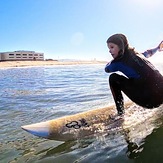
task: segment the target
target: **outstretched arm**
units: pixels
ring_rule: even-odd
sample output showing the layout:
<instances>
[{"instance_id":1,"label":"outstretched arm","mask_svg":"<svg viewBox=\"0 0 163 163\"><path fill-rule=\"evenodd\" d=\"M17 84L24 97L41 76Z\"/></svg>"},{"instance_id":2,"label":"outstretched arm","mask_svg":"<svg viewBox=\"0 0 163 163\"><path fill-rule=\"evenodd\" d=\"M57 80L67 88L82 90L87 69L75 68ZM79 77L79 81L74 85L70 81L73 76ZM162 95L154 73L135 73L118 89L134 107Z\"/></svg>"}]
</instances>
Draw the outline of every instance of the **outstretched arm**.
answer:
<instances>
[{"instance_id":1,"label":"outstretched arm","mask_svg":"<svg viewBox=\"0 0 163 163\"><path fill-rule=\"evenodd\" d=\"M156 48L150 49L142 53L146 58L148 58L155 54L157 51L163 51L163 41L161 41L161 42Z\"/></svg>"}]
</instances>

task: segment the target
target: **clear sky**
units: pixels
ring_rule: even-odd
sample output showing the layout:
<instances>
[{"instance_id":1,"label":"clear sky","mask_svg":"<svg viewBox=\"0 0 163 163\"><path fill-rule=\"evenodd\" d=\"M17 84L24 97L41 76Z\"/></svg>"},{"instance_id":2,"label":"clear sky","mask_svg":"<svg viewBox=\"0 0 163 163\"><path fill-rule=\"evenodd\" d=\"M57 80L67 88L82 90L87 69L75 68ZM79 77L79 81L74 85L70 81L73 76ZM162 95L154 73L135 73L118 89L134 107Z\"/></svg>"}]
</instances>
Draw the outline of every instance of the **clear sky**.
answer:
<instances>
[{"instance_id":1,"label":"clear sky","mask_svg":"<svg viewBox=\"0 0 163 163\"><path fill-rule=\"evenodd\" d=\"M116 33L124 33L128 38L130 45L134 47L141 52L149 48L155 47L163 38L163 0L0 0L0 52L23 50L30 50L38 52L42 52L45 54L45 58L60 59L86 59L111 60L106 44L106 41L109 36Z\"/></svg>"}]
</instances>

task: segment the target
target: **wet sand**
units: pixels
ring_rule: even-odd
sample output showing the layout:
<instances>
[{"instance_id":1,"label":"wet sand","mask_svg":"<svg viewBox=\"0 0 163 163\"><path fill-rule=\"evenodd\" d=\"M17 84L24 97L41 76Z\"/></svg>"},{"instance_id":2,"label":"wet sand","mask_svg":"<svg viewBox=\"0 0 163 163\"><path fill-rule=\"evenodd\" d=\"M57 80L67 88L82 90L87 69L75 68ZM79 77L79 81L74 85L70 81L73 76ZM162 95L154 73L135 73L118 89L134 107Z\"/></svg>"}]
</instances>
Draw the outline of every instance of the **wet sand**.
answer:
<instances>
[{"instance_id":1,"label":"wet sand","mask_svg":"<svg viewBox=\"0 0 163 163\"><path fill-rule=\"evenodd\" d=\"M4 62L0 62L0 68L13 67L19 67L34 66L45 66L60 65L70 65L85 64L104 64L107 62L103 61L2 61Z\"/></svg>"}]
</instances>

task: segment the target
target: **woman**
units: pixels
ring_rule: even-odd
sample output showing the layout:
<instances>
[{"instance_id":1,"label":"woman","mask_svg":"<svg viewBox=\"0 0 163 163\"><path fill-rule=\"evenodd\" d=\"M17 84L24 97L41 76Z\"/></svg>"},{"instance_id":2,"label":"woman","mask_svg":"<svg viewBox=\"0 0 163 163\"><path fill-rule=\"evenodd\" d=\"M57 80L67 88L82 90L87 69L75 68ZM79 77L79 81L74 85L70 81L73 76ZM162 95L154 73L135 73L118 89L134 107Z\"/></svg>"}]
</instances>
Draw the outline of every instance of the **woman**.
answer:
<instances>
[{"instance_id":1,"label":"woman","mask_svg":"<svg viewBox=\"0 0 163 163\"><path fill-rule=\"evenodd\" d=\"M124 103L122 93L123 92L134 102L143 107L150 108L152 108L157 107L163 103L163 77L159 72L149 61L142 57L144 55L145 57L149 57L153 55L157 50L161 51L161 49L163 45L163 41L160 43L158 47L150 50L148 50L142 54L138 54L133 48L130 48L127 39L125 35L121 34L115 34L108 38L107 43L107 45L113 58L114 58L111 62L106 65L105 70L107 73L119 71L123 73L125 75L120 75L116 73L112 73L109 78L109 82L111 91L115 102L118 113L120 115L124 113Z\"/></svg>"}]
</instances>

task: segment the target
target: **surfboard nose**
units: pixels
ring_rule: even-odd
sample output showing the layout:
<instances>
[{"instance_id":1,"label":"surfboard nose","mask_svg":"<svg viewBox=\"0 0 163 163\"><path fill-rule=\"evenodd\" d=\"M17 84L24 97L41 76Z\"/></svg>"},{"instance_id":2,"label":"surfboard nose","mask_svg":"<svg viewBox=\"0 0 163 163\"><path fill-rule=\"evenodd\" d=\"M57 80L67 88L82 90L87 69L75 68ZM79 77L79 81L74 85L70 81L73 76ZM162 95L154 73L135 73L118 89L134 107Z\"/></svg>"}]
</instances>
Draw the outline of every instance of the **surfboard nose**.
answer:
<instances>
[{"instance_id":1,"label":"surfboard nose","mask_svg":"<svg viewBox=\"0 0 163 163\"><path fill-rule=\"evenodd\" d=\"M48 138L49 134L49 123L47 122L43 122L34 124L29 125L21 126L21 128L30 133L36 136L47 138Z\"/></svg>"}]
</instances>

